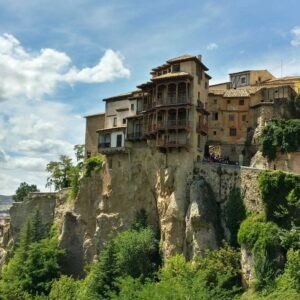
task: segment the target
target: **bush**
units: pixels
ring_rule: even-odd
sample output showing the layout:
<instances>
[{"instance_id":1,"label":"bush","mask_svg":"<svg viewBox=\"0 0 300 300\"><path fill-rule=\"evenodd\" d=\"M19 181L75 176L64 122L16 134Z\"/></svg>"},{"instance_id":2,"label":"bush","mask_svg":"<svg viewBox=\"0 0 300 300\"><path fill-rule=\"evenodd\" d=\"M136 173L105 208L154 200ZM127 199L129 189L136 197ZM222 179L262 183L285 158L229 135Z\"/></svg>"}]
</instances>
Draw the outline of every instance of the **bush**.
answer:
<instances>
[{"instance_id":1,"label":"bush","mask_svg":"<svg viewBox=\"0 0 300 300\"><path fill-rule=\"evenodd\" d=\"M59 278L59 279L54 281L52 285L50 294L48 299L51 300L63 299L64 300L72 300L77 299L77 294L79 287L80 286L79 281L74 280L72 277L64 276L64 275Z\"/></svg>"},{"instance_id":2,"label":"bush","mask_svg":"<svg viewBox=\"0 0 300 300\"><path fill-rule=\"evenodd\" d=\"M230 236L230 244L235 247L238 246L237 239L237 234L241 223L246 217L246 210L243 201L243 196L239 188L233 188L230 192L228 200L225 207L225 219L228 230L229 228Z\"/></svg>"},{"instance_id":3,"label":"bush","mask_svg":"<svg viewBox=\"0 0 300 300\"><path fill-rule=\"evenodd\" d=\"M273 119L267 123L267 125L263 128L261 136L261 140L262 154L270 160L274 160L276 157L276 153L279 149L282 153L297 151L300 146L300 120L298 119L282 120L284 119Z\"/></svg>"},{"instance_id":4,"label":"bush","mask_svg":"<svg viewBox=\"0 0 300 300\"><path fill-rule=\"evenodd\" d=\"M244 244L249 251L251 249L254 260L256 283L255 285L258 290L270 284L281 271L283 267L282 264L282 252L280 236L281 230L275 223L269 222L264 222L263 216L259 215L257 216L250 216L242 223L238 235L238 240L241 245Z\"/></svg>"},{"instance_id":5,"label":"bush","mask_svg":"<svg viewBox=\"0 0 300 300\"><path fill-rule=\"evenodd\" d=\"M85 161L85 172L84 176L86 177L90 177L93 171L94 172L98 172L102 169L104 162L104 157L101 155L96 155L98 156L93 156L89 158Z\"/></svg>"},{"instance_id":6,"label":"bush","mask_svg":"<svg viewBox=\"0 0 300 300\"><path fill-rule=\"evenodd\" d=\"M300 176L280 171L265 171L260 174L259 179L259 184L265 209L265 212L267 220L272 221L276 223L280 226L284 228L290 229L293 223L297 226L300 225Z\"/></svg>"},{"instance_id":7,"label":"bush","mask_svg":"<svg viewBox=\"0 0 300 300\"><path fill-rule=\"evenodd\" d=\"M83 281L79 295L79 299L89 299L108 298L110 293L118 291L117 282L119 278L129 276L143 280L148 277L152 277L158 268L159 255L158 252L158 242L155 237L153 231L149 228L138 230L133 230L125 231L121 233L109 242L99 256L99 260L96 264L92 266L91 270L85 280Z\"/></svg>"},{"instance_id":8,"label":"bush","mask_svg":"<svg viewBox=\"0 0 300 300\"><path fill-rule=\"evenodd\" d=\"M288 251L287 256L286 273L292 280L294 288L299 292L300 292L300 250L292 250L292 249Z\"/></svg>"}]
</instances>

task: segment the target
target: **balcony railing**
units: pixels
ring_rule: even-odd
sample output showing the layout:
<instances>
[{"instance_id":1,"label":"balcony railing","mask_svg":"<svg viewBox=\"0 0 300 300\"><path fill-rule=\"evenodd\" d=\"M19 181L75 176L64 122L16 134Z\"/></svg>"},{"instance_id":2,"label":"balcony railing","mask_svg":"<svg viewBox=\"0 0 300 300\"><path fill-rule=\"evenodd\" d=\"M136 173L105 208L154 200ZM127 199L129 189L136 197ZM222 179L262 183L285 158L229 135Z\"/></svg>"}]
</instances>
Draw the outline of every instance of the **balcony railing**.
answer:
<instances>
[{"instance_id":1,"label":"balcony railing","mask_svg":"<svg viewBox=\"0 0 300 300\"><path fill-rule=\"evenodd\" d=\"M144 137L143 136L142 132L136 132L134 133L127 133L127 140L132 141L136 140L140 140Z\"/></svg>"},{"instance_id":2,"label":"balcony railing","mask_svg":"<svg viewBox=\"0 0 300 300\"><path fill-rule=\"evenodd\" d=\"M173 105L182 104L187 104L191 103L191 99L190 97L182 96L178 96L177 98L175 97L167 97L156 99L153 106Z\"/></svg>"},{"instance_id":3,"label":"balcony railing","mask_svg":"<svg viewBox=\"0 0 300 300\"><path fill-rule=\"evenodd\" d=\"M99 149L108 148L112 147L111 146L111 143L109 142L104 143L106 142L102 143L99 143L98 146Z\"/></svg>"}]
</instances>

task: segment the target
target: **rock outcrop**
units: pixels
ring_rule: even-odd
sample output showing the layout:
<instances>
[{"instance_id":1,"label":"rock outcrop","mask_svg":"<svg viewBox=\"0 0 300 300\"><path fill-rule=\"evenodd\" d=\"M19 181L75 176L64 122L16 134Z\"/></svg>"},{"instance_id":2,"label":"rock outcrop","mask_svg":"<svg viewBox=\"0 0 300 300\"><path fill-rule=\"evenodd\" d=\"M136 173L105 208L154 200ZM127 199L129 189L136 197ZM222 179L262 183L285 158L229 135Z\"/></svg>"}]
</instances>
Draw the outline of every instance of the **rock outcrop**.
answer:
<instances>
[{"instance_id":1,"label":"rock outcrop","mask_svg":"<svg viewBox=\"0 0 300 300\"><path fill-rule=\"evenodd\" d=\"M4 249L16 240L22 226L28 217L37 209L41 212L44 223L50 224L55 223L60 233L59 238L60 246L66 249L67 255L63 264L65 273L79 277L83 276L83 268L86 263L95 260L109 239L119 232L130 228L137 212L144 208L148 217L148 222L160 235L160 243L163 256L167 258L177 253L183 253L188 259L197 254L203 254L205 249L218 247L224 230L224 222L222 218L222 211L230 190L234 185L247 190L245 200L247 208L253 211L259 211L259 193L255 184L259 172L248 169L243 170L237 167L220 167L194 163L186 153L162 154L150 148L134 148L131 153L111 155L113 169L109 169L107 163L101 172L81 180L79 192L77 198L71 202L68 198L68 190L57 193L33 193L23 203L15 204L11 210L10 240L1 246Z\"/></svg>"}]
</instances>

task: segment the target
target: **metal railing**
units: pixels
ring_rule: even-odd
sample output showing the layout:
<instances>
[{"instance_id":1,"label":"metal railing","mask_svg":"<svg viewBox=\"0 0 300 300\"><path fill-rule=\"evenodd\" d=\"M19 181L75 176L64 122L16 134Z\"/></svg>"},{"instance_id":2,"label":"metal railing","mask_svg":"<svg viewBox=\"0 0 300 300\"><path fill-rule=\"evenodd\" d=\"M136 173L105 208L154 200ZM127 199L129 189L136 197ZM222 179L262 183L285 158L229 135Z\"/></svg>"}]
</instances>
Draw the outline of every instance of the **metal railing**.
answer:
<instances>
[{"instance_id":1,"label":"metal railing","mask_svg":"<svg viewBox=\"0 0 300 300\"><path fill-rule=\"evenodd\" d=\"M98 146L99 149L108 148L112 147L111 146L111 143L109 142L105 142L107 143L99 143Z\"/></svg>"}]
</instances>

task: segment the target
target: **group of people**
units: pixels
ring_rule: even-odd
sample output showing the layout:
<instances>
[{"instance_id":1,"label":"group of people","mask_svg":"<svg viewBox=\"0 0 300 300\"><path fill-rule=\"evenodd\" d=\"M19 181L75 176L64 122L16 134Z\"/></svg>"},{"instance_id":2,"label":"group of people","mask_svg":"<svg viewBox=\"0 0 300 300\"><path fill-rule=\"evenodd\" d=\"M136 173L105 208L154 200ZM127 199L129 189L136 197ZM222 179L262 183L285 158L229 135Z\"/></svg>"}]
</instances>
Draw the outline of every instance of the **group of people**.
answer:
<instances>
[{"instance_id":1,"label":"group of people","mask_svg":"<svg viewBox=\"0 0 300 300\"><path fill-rule=\"evenodd\" d=\"M203 160L204 162L213 163L227 164L232 165L239 165L239 162L235 161L231 161L227 155L227 157L223 157L218 155L211 155L207 157L204 157Z\"/></svg>"}]
</instances>

